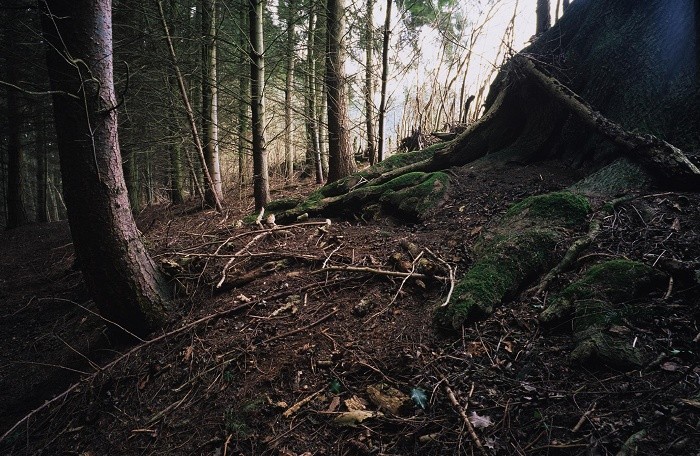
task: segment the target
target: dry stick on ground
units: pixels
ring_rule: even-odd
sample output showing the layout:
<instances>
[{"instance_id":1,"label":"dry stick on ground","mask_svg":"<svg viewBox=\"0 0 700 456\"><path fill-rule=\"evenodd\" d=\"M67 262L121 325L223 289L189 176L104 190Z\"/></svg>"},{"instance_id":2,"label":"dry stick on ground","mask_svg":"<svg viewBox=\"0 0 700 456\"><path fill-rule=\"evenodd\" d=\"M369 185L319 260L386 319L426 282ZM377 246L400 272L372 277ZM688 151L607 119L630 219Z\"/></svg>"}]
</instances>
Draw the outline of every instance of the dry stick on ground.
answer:
<instances>
[{"instance_id":1,"label":"dry stick on ground","mask_svg":"<svg viewBox=\"0 0 700 456\"><path fill-rule=\"evenodd\" d=\"M114 360L105 365L98 371L89 375L77 382L61 393L31 411L6 431L0 438L0 443L13 433L18 427L40 412L54 404L65 400L68 396L82 385L94 380L100 374L112 368L135 353L153 344L182 333L206 322L232 314L244 309L252 307L264 300L269 302L289 296L296 293L300 293L313 288L332 285L348 281L350 279L339 279L329 282L315 283L304 286L294 290L288 290L266 298L241 304L237 306L200 318L181 327L146 341L134 347Z\"/></svg>"},{"instance_id":2,"label":"dry stick on ground","mask_svg":"<svg viewBox=\"0 0 700 456\"><path fill-rule=\"evenodd\" d=\"M393 303L395 302L402 290L407 280L414 275L416 265L422 256L424 252L422 250L412 262L411 271L405 276L400 285L397 291L389 303L383 308L365 320L363 323L366 324L370 321L390 308Z\"/></svg>"},{"instance_id":3,"label":"dry stick on ground","mask_svg":"<svg viewBox=\"0 0 700 456\"><path fill-rule=\"evenodd\" d=\"M338 309L334 309L333 311L321 318L303 327L280 334L267 339L261 343L267 343L305 331L327 320L338 312Z\"/></svg>"},{"instance_id":4,"label":"dry stick on ground","mask_svg":"<svg viewBox=\"0 0 700 456\"><path fill-rule=\"evenodd\" d=\"M388 276L389 277L412 277L418 279L428 279L432 278L444 281L448 279L441 276L430 276L423 274L401 272L378 269L366 267L344 266L330 266L323 269L312 271L309 274L327 273L325 272L336 271L352 272L365 273Z\"/></svg>"},{"instance_id":5,"label":"dry stick on ground","mask_svg":"<svg viewBox=\"0 0 700 456\"><path fill-rule=\"evenodd\" d=\"M257 235L242 248L233 255L226 264L222 270L221 277L220 281L217 283L216 288L221 288L226 278L227 271L234 261L256 242L260 239L267 236L271 234L270 230Z\"/></svg>"},{"instance_id":6,"label":"dry stick on ground","mask_svg":"<svg viewBox=\"0 0 700 456\"><path fill-rule=\"evenodd\" d=\"M489 456L487 451L483 446L472 425L466 413L466 409L460 405L454 393L449 386L447 380L443 378L444 384L444 388L450 401L455 409L461 417L474 444L482 456Z\"/></svg>"},{"instance_id":7,"label":"dry stick on ground","mask_svg":"<svg viewBox=\"0 0 700 456\"><path fill-rule=\"evenodd\" d=\"M442 263L448 270L450 284L450 288L447 296L444 302L440 307L444 307L448 305L451 299L452 294L453 294L456 282L456 265L454 269L444 260L431 251L430 249L426 248L426 251L434 258L438 261Z\"/></svg>"}]
</instances>

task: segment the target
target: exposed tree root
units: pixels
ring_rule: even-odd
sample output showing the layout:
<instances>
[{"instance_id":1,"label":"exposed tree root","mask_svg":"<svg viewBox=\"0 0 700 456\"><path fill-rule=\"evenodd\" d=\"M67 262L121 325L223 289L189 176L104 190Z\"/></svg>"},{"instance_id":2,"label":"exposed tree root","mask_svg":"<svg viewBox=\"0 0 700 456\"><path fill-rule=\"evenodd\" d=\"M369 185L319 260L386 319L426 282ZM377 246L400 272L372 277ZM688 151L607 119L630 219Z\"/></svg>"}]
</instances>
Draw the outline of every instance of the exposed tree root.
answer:
<instances>
[{"instance_id":1,"label":"exposed tree root","mask_svg":"<svg viewBox=\"0 0 700 456\"><path fill-rule=\"evenodd\" d=\"M522 53L513 57L512 61L530 77L534 80L553 98L560 102L589 127L611 141L632 158L638 161L652 173L660 176L675 187L696 188L700 185L700 169L692 163L682 151L674 146L652 135L644 135L636 134L626 130L620 125L610 120L595 110L582 98L555 78L545 74L536 67L532 59Z\"/></svg>"}]
</instances>

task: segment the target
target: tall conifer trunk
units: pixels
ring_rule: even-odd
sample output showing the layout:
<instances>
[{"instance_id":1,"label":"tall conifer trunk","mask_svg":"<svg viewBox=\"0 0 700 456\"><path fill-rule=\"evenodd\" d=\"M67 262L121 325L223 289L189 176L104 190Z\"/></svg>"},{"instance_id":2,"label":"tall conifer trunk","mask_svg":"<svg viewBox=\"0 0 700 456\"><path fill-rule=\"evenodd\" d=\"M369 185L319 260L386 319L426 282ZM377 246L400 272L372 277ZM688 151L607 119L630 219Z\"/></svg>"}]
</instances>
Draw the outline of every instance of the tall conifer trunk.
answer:
<instances>
[{"instance_id":1,"label":"tall conifer trunk","mask_svg":"<svg viewBox=\"0 0 700 456\"><path fill-rule=\"evenodd\" d=\"M160 326L166 318L167 287L163 278L144 247L132 215L123 174L118 140L116 100L113 83L111 5L110 0L47 0L43 5L42 25L47 43L47 62L52 89L64 93L54 95L53 100L64 195L76 254L86 282L103 317L119 327L140 336Z\"/></svg>"}]
</instances>

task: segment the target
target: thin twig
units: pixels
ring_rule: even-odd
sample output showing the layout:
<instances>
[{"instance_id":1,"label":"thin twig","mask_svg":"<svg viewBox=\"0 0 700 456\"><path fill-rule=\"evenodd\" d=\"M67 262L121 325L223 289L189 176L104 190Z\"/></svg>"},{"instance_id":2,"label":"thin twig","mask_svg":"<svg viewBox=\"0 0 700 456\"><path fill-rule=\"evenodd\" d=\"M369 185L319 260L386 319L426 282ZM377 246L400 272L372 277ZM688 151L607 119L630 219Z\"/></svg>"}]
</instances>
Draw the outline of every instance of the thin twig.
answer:
<instances>
[{"instance_id":1,"label":"thin twig","mask_svg":"<svg viewBox=\"0 0 700 456\"><path fill-rule=\"evenodd\" d=\"M454 393L449 386L446 379L442 379L445 381L443 386L451 403L461 417L474 444L480 452L482 456L489 456L488 453L483 446L479 438L476 434L475 430L466 413L466 407L463 408L459 403Z\"/></svg>"},{"instance_id":2,"label":"thin twig","mask_svg":"<svg viewBox=\"0 0 700 456\"><path fill-rule=\"evenodd\" d=\"M307 330L325 321L337 313L339 309L334 309L333 311L321 318L317 320L312 323L300 328L293 330L274 336L263 341L262 343L266 343L296 334Z\"/></svg>"}]
</instances>

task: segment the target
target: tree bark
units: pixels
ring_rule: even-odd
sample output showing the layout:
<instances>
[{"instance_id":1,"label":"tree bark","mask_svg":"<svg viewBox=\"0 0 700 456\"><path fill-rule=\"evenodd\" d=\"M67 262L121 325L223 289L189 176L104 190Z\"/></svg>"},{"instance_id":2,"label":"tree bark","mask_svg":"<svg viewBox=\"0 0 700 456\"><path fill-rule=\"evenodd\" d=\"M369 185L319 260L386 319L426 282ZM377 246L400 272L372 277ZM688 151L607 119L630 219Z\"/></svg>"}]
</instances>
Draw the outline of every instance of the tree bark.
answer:
<instances>
[{"instance_id":1,"label":"tree bark","mask_svg":"<svg viewBox=\"0 0 700 456\"><path fill-rule=\"evenodd\" d=\"M309 14L307 45L306 109L307 151L307 164L310 163L313 167L317 185L323 183L324 177L321 159L317 106L316 101L317 97L316 74L316 53L315 49L316 23L316 12L312 10Z\"/></svg>"},{"instance_id":2,"label":"tree bark","mask_svg":"<svg viewBox=\"0 0 700 456\"><path fill-rule=\"evenodd\" d=\"M205 195L205 201L212 207L216 206L217 201L223 200L222 183L219 154L218 127L218 94L217 69L216 20L216 0L201 0L202 16L202 140L206 165L211 178L211 185L206 186Z\"/></svg>"},{"instance_id":3,"label":"tree bark","mask_svg":"<svg viewBox=\"0 0 700 456\"><path fill-rule=\"evenodd\" d=\"M23 116L19 91L8 87L6 103L8 139L7 150L8 157L7 170L7 219L6 228L11 229L27 223L27 216L22 197L23 191L22 166L24 159L21 137L21 128ZM4 50L6 54L6 75L8 83L17 86L19 81L18 68L21 68L21 63L14 52L12 28L18 19L17 8L9 8L7 12L7 27L4 34Z\"/></svg>"},{"instance_id":4,"label":"tree bark","mask_svg":"<svg viewBox=\"0 0 700 456\"><path fill-rule=\"evenodd\" d=\"M385 21L384 25L383 36L382 66L381 83L381 89L379 113L378 142L378 161L383 161L385 158L385 149L384 145L385 135L384 128L386 111L387 95L388 63L389 42L390 38L391 12L392 0L387 0Z\"/></svg>"},{"instance_id":5,"label":"tree bark","mask_svg":"<svg viewBox=\"0 0 700 456\"><path fill-rule=\"evenodd\" d=\"M161 0L155 0L159 10L159 15L166 43L178 84L179 89L187 117L193 141L199 157L204 177L205 185L208 189L213 187L213 180L208 168L204 152L204 148L198 130L193 108L190 103L188 94L182 74L180 69L169 29L163 9ZM211 193L214 200L214 207L218 212L222 212L221 200L218 197L216 191L212 190ZM196 179L196 175L194 179L197 189Z\"/></svg>"},{"instance_id":6,"label":"tree bark","mask_svg":"<svg viewBox=\"0 0 700 456\"><path fill-rule=\"evenodd\" d=\"M700 185L700 169L688 159L684 153L674 146L652 135L642 135L627 131L620 125L611 121L595 110L579 96L556 79L545 74L537 68L531 59L522 55L517 55L511 60L530 77L536 81L551 97L561 103L584 123L588 127L610 140L633 159L638 161L643 165L653 174L660 175L663 179L673 182L674 187L697 189Z\"/></svg>"},{"instance_id":7,"label":"tree bark","mask_svg":"<svg viewBox=\"0 0 700 456\"><path fill-rule=\"evenodd\" d=\"M45 116L46 114L44 105L41 100L37 110L36 133L36 148L35 146L36 155L36 222L43 223L48 221L47 190L47 160L46 127Z\"/></svg>"},{"instance_id":8,"label":"tree bark","mask_svg":"<svg viewBox=\"0 0 700 456\"><path fill-rule=\"evenodd\" d=\"M327 31L326 74L329 148L328 167L328 182L333 182L355 172L356 168L349 138L346 87L344 33L345 35L344 4L343 0L327 0Z\"/></svg>"},{"instance_id":9,"label":"tree bark","mask_svg":"<svg viewBox=\"0 0 700 456\"><path fill-rule=\"evenodd\" d=\"M365 100L365 117L367 140L367 153L370 165L374 165L377 160L377 156L376 141L374 127L374 104L373 100L374 88L373 65L374 35L374 24L373 20L374 0L367 0L366 7L367 8L365 22L365 41L366 53L364 94Z\"/></svg>"},{"instance_id":10,"label":"tree bark","mask_svg":"<svg viewBox=\"0 0 700 456\"><path fill-rule=\"evenodd\" d=\"M285 77L285 99L284 110L285 128L284 132L285 150L285 176L288 181L293 178L294 168L294 151L292 141L292 132L293 128L292 121L292 112L294 81L294 70L296 53L295 26L296 5L294 0L287 0L286 8L287 18L286 24L287 30L287 65Z\"/></svg>"},{"instance_id":11,"label":"tree bark","mask_svg":"<svg viewBox=\"0 0 700 456\"><path fill-rule=\"evenodd\" d=\"M143 245L131 212L124 179L118 140L116 102L113 82L111 0L48 0L43 4L42 25L47 46L47 63L52 89L78 97L54 94L53 101L64 193L75 250L88 287L103 317L119 328L141 336L161 325L166 319L168 293L165 281Z\"/></svg>"},{"instance_id":12,"label":"tree bark","mask_svg":"<svg viewBox=\"0 0 700 456\"><path fill-rule=\"evenodd\" d=\"M251 95L253 167L255 209L258 211L266 206L270 199L268 169L268 154L265 141L265 100L264 96L265 74L263 24L263 0L249 0L250 63L251 75Z\"/></svg>"},{"instance_id":13,"label":"tree bark","mask_svg":"<svg viewBox=\"0 0 700 456\"><path fill-rule=\"evenodd\" d=\"M537 0L536 13L536 35L539 35L547 31L551 26L550 4L550 0Z\"/></svg>"},{"instance_id":14,"label":"tree bark","mask_svg":"<svg viewBox=\"0 0 700 456\"><path fill-rule=\"evenodd\" d=\"M250 141L248 124L249 120L248 110L250 105L250 75L244 71L240 71L238 79L239 83L239 95L242 99L237 105L237 114L238 122L237 126L238 142L238 173L239 183L242 187L247 182L249 163L247 153ZM245 32L245 28L241 27L238 31L238 40L240 56L239 64L240 68L244 68L247 64L248 54L245 50L248 45L248 33ZM248 24L248 8L241 7L239 11L239 24Z\"/></svg>"}]
</instances>

